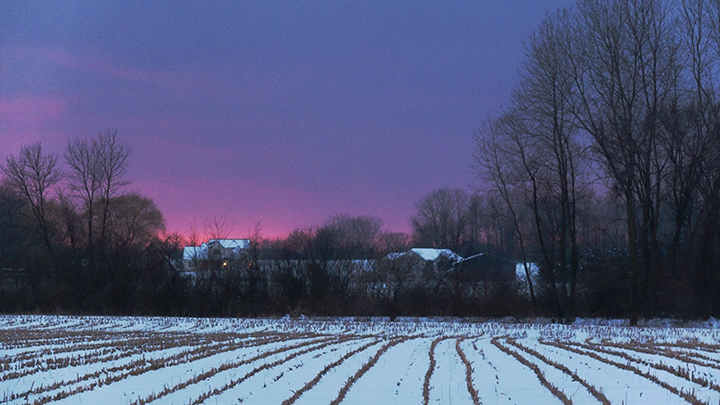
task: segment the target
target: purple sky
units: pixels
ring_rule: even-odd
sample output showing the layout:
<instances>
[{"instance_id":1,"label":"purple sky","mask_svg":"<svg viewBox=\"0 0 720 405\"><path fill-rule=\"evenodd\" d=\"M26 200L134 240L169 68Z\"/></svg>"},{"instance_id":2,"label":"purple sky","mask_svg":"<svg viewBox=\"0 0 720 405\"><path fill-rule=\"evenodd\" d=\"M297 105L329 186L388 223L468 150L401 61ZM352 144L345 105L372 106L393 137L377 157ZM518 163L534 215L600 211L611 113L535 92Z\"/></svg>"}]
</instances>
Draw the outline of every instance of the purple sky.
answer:
<instances>
[{"instance_id":1,"label":"purple sky","mask_svg":"<svg viewBox=\"0 0 720 405\"><path fill-rule=\"evenodd\" d=\"M282 236L294 228L320 224L331 215L343 213L381 217L390 231L408 231L414 202L438 187L468 188L474 182L471 170L472 136L482 119L496 112L516 84L525 40L547 13L571 0L393 1L281 1L263 0L214 2L156 1L0 1L0 159L18 152L20 146L40 140L46 150L61 155L68 140L112 129L133 148L128 177L134 188L153 199L167 218L168 231L186 233L194 219L201 231L205 217L227 217L234 225L234 235L243 237L259 222L264 236Z\"/></svg>"}]
</instances>

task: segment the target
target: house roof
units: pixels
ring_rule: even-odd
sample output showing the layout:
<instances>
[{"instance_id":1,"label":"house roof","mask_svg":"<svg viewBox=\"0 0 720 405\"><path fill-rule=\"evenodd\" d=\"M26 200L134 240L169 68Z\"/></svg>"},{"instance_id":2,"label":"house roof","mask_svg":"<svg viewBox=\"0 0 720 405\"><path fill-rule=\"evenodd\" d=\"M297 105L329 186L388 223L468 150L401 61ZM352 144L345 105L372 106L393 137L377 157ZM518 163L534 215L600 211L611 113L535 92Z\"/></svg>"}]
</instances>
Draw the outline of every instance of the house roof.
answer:
<instances>
[{"instance_id":1,"label":"house roof","mask_svg":"<svg viewBox=\"0 0 720 405\"><path fill-rule=\"evenodd\" d=\"M175 271L179 271L178 267L175 264L160 246L159 246L154 242L150 242L143 251L142 258L142 265L147 268L159 268L163 263L171 269Z\"/></svg>"},{"instance_id":2,"label":"house roof","mask_svg":"<svg viewBox=\"0 0 720 405\"><path fill-rule=\"evenodd\" d=\"M204 243L199 246L188 246L184 247L183 252L183 260L192 260L202 258L207 258L207 245L208 244Z\"/></svg>"},{"instance_id":3,"label":"house roof","mask_svg":"<svg viewBox=\"0 0 720 405\"><path fill-rule=\"evenodd\" d=\"M437 260L441 256L454 260L460 260L463 258L449 249L420 248L415 248L410 251L415 253L424 259L424 260L433 261Z\"/></svg>"},{"instance_id":4,"label":"house roof","mask_svg":"<svg viewBox=\"0 0 720 405\"><path fill-rule=\"evenodd\" d=\"M218 243L225 249L247 249L250 244L250 239L210 239L208 242L209 246L211 244Z\"/></svg>"},{"instance_id":5,"label":"house roof","mask_svg":"<svg viewBox=\"0 0 720 405\"><path fill-rule=\"evenodd\" d=\"M206 259L208 258L208 247L214 244L219 244L224 249L231 249L235 254L239 254L241 250L249 248L250 243L250 239L210 239L207 243L203 243L199 246L186 246L183 250L183 260Z\"/></svg>"},{"instance_id":6,"label":"house roof","mask_svg":"<svg viewBox=\"0 0 720 405\"><path fill-rule=\"evenodd\" d=\"M390 253L387 257L392 260L394 260L403 256L411 254L415 254L424 260L429 261L435 261L442 257L443 257L456 261L462 260L462 257L448 249L420 248L414 248L407 252L397 253Z\"/></svg>"}]
</instances>

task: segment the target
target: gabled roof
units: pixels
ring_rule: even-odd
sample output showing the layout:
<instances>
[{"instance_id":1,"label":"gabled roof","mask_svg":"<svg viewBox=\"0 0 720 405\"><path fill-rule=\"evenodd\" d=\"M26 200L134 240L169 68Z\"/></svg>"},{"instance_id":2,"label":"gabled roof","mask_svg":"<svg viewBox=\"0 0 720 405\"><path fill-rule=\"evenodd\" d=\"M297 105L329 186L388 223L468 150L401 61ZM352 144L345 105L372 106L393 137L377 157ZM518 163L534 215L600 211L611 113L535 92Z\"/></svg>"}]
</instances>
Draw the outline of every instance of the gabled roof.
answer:
<instances>
[{"instance_id":1,"label":"gabled roof","mask_svg":"<svg viewBox=\"0 0 720 405\"><path fill-rule=\"evenodd\" d=\"M406 255L414 254L427 261L435 261L442 257L455 261L463 260L461 259L463 258L449 249L420 248L414 248L407 252L397 253L390 253L387 257L392 260L394 260Z\"/></svg>"},{"instance_id":2,"label":"gabled roof","mask_svg":"<svg viewBox=\"0 0 720 405\"><path fill-rule=\"evenodd\" d=\"M441 256L454 260L459 260L463 258L461 257L449 249L420 248L415 248L410 251L417 254L425 260L431 261L435 261Z\"/></svg>"},{"instance_id":3,"label":"gabled roof","mask_svg":"<svg viewBox=\"0 0 720 405\"><path fill-rule=\"evenodd\" d=\"M167 265L171 269L175 271L180 271L175 264L160 246L159 246L154 242L150 242L143 251L142 258L142 265L147 268L159 268L163 264Z\"/></svg>"},{"instance_id":4,"label":"gabled roof","mask_svg":"<svg viewBox=\"0 0 720 405\"><path fill-rule=\"evenodd\" d=\"M207 257L207 250L208 244L204 243L199 246L188 246L184 247L183 252L183 260L206 259Z\"/></svg>"},{"instance_id":5,"label":"gabled roof","mask_svg":"<svg viewBox=\"0 0 720 405\"><path fill-rule=\"evenodd\" d=\"M211 239L208 241L208 245L211 245L215 243L219 243L224 249L247 249L250 244L250 239Z\"/></svg>"}]
</instances>

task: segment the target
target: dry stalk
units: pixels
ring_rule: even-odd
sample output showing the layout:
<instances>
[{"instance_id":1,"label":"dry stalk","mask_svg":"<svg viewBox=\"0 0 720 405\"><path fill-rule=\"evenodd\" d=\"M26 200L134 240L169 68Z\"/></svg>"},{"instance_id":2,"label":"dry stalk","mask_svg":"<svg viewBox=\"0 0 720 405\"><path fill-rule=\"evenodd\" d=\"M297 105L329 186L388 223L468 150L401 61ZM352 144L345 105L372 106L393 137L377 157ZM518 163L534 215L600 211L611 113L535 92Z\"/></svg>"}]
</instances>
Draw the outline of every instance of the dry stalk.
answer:
<instances>
[{"instance_id":1,"label":"dry stalk","mask_svg":"<svg viewBox=\"0 0 720 405\"><path fill-rule=\"evenodd\" d=\"M720 370L720 362L716 359L697 353L683 353L667 349L661 350L654 346L650 347L644 347L623 343L616 343L608 342L603 344L604 347L612 347L646 354L657 355L675 359L685 363L689 363L701 366L712 368L716 370ZM595 347L599 347L598 345L590 344L587 346Z\"/></svg>"},{"instance_id":2,"label":"dry stalk","mask_svg":"<svg viewBox=\"0 0 720 405\"><path fill-rule=\"evenodd\" d=\"M370 347L377 344L380 340L375 340L349 352L336 361L328 365L317 375L300 389L294 392L291 397L282 402L282 405L291 405L300 398L300 396L315 386L319 382L321 378L334 368L338 366L351 357L360 352L365 350Z\"/></svg>"},{"instance_id":3,"label":"dry stalk","mask_svg":"<svg viewBox=\"0 0 720 405\"><path fill-rule=\"evenodd\" d=\"M342 342L353 339L349 337L343 337L334 342L329 342L294 353L285 358L278 360L274 362L265 364L254 369L240 378L232 381L219 388L208 391L189 403L189 405L196 405L200 404L209 398L220 394L228 390L233 388L251 377L261 371L276 367L297 357L313 351L321 349L333 344Z\"/></svg>"},{"instance_id":4,"label":"dry stalk","mask_svg":"<svg viewBox=\"0 0 720 405\"><path fill-rule=\"evenodd\" d=\"M505 353L513 357L521 363L531 369L536 374L542 385L548 389L553 395L559 399L566 405L571 405L572 401L560 390L547 380L542 372L536 364L532 363L516 352L513 351L499 343L499 337L495 337L490 340L492 344Z\"/></svg>"},{"instance_id":5,"label":"dry stalk","mask_svg":"<svg viewBox=\"0 0 720 405\"><path fill-rule=\"evenodd\" d=\"M337 405L344 399L352 385L377 363L380 357L390 348L412 338L408 336L404 336L402 337L394 339L381 347L376 354L351 377L347 381L345 385L340 390L337 398L331 401L330 405Z\"/></svg>"},{"instance_id":6,"label":"dry stalk","mask_svg":"<svg viewBox=\"0 0 720 405\"><path fill-rule=\"evenodd\" d=\"M253 337L251 333L234 337L228 334L224 339L215 339L199 335L195 336L187 334L177 335L167 333L157 335L105 333L94 337L104 341L74 345L69 345L65 347L23 353L14 357L13 362L20 362L14 366L15 371L0 376L0 381L4 381L28 376L40 372L59 369L67 367L92 364L122 359L137 354L178 347L206 345L208 340L212 342L225 343L232 339ZM47 357L51 355L65 354L75 352L83 352L83 354L60 357ZM13 367L9 364L0 367L5 371Z\"/></svg>"},{"instance_id":7,"label":"dry stalk","mask_svg":"<svg viewBox=\"0 0 720 405\"><path fill-rule=\"evenodd\" d=\"M631 356L626 353L608 349L594 344L571 344L580 347L586 350L594 351L619 357L631 362L639 363L659 370L664 371L707 388L720 392L720 385L706 378L694 374L689 368L683 368L679 366L673 367L661 363L657 363L643 359ZM633 350L620 345L615 345L614 347L631 350ZM701 362L691 362L691 363L704 366Z\"/></svg>"},{"instance_id":8,"label":"dry stalk","mask_svg":"<svg viewBox=\"0 0 720 405\"><path fill-rule=\"evenodd\" d=\"M151 360L142 359L119 367L112 368L81 376L69 382L59 382L46 386L37 388L31 392L16 395L18 397L50 391L58 388L95 378L99 379L87 385L76 387L69 391L64 391L52 396L46 396L36 399L34 404L39 405L58 400L80 393L90 391L96 387L120 381L131 376L139 375L147 372L194 361L217 354L242 348L254 347L285 340L285 334L271 338L260 339L250 342L240 342L229 345L219 344L208 347L201 347L179 353L167 358ZM104 379L99 377L105 373Z\"/></svg>"},{"instance_id":9,"label":"dry stalk","mask_svg":"<svg viewBox=\"0 0 720 405\"><path fill-rule=\"evenodd\" d=\"M708 405L708 403L700 400L691 392L686 392L671 385L652 374L630 365L619 363L603 357L591 351L578 349L569 345L556 342L552 342L540 340L540 343L552 346L578 354L587 356L606 364L619 368L623 370L630 371L651 381L656 384L681 397L693 405Z\"/></svg>"},{"instance_id":10,"label":"dry stalk","mask_svg":"<svg viewBox=\"0 0 720 405\"><path fill-rule=\"evenodd\" d=\"M429 355L430 361L428 369L425 376L423 387L423 401L424 405L428 405L430 400L429 398L430 388L430 381L433 373L436 366L436 360L434 354L436 346L443 340L449 339L449 337L437 337L431 344L429 351Z\"/></svg>"},{"instance_id":11,"label":"dry stalk","mask_svg":"<svg viewBox=\"0 0 720 405\"><path fill-rule=\"evenodd\" d=\"M460 345L461 342L467 338L465 337L456 340L456 350L465 366L466 372L466 381L467 387L473 401L474 405L479 405L481 404L477 390L474 387L472 381L472 375L473 371L471 363L470 363Z\"/></svg>"},{"instance_id":12,"label":"dry stalk","mask_svg":"<svg viewBox=\"0 0 720 405\"><path fill-rule=\"evenodd\" d=\"M576 372L573 372L565 366L549 359L538 352L519 343L514 339L508 339L506 342L536 357L547 364L560 370L582 385L599 401L604 405L609 405L611 404L607 397L586 381L578 376Z\"/></svg>"},{"instance_id":13,"label":"dry stalk","mask_svg":"<svg viewBox=\"0 0 720 405\"><path fill-rule=\"evenodd\" d=\"M179 390L207 379L221 372L225 371L258 361L273 355L308 346L315 345L311 348L288 356L282 362L292 359L298 355L322 348L338 341L338 339L329 337L301 343L292 346L286 347L263 353L252 358L243 361L226 363L216 368L214 368L183 382L170 387L166 387L161 391L153 394L143 399L139 399L129 404L131 405L141 405L156 400ZM204 401L208 397L217 394L232 387L226 385L225 389L215 389L210 394L206 393L207 397L200 402ZM246 376L235 382L233 386L243 381L251 376ZM252 375L257 372L264 370L264 366L260 366Z\"/></svg>"}]
</instances>

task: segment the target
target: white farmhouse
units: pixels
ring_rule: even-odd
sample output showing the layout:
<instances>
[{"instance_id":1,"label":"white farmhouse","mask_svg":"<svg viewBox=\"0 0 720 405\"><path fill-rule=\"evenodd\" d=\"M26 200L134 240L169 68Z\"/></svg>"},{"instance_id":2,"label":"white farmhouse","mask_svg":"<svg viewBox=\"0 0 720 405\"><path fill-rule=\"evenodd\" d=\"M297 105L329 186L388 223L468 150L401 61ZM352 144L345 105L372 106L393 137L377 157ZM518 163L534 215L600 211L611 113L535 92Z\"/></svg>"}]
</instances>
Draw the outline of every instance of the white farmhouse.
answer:
<instances>
[{"instance_id":1,"label":"white farmhouse","mask_svg":"<svg viewBox=\"0 0 720 405\"><path fill-rule=\"evenodd\" d=\"M241 258L243 254L250 246L250 239L210 239L207 243L203 243L199 246L186 246L183 251L183 271L190 272L196 271L200 263L206 262L209 260L232 260Z\"/></svg>"}]
</instances>

